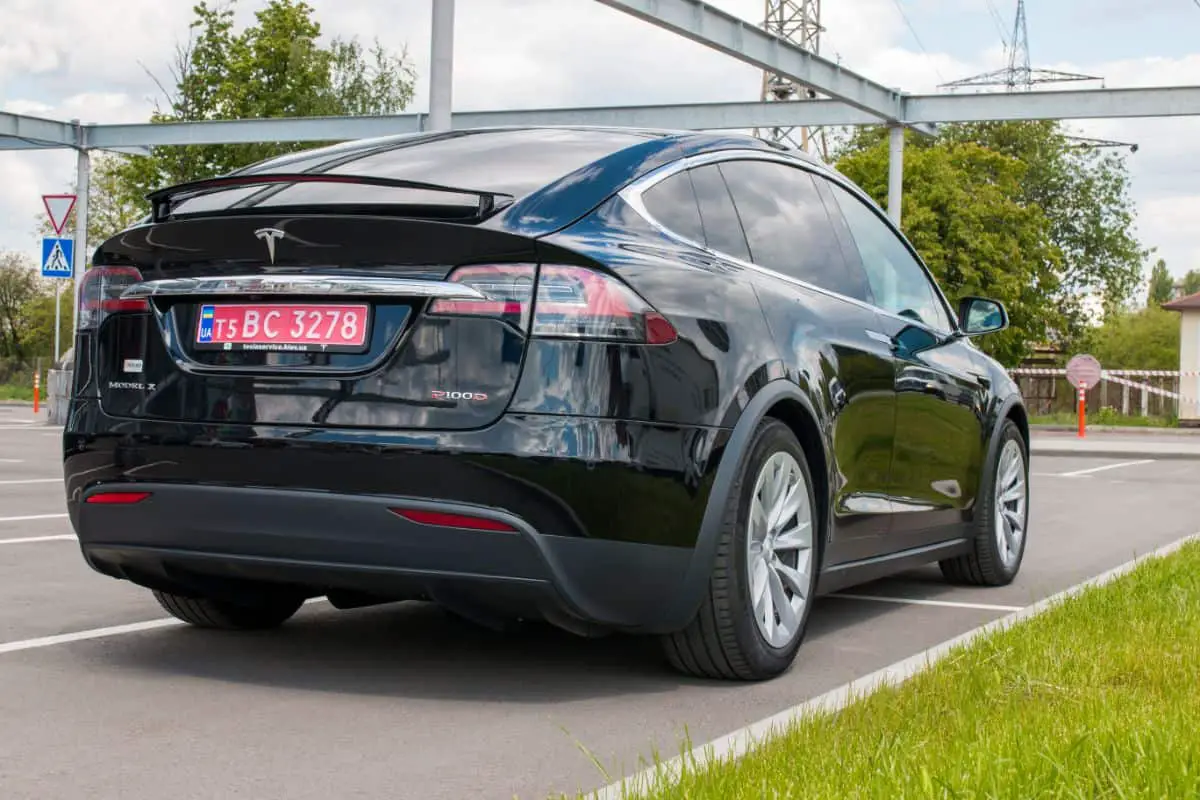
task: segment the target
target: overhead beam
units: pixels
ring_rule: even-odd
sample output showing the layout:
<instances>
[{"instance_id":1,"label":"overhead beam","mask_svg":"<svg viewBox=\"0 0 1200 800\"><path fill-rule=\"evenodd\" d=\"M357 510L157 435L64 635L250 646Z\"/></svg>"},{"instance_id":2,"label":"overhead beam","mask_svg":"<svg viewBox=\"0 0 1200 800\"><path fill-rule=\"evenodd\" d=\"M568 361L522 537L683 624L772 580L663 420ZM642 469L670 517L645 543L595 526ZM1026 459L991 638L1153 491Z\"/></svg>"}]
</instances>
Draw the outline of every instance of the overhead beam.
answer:
<instances>
[{"instance_id":1,"label":"overhead beam","mask_svg":"<svg viewBox=\"0 0 1200 800\"><path fill-rule=\"evenodd\" d=\"M1200 86L1169 86L1163 87L978 93L974 94L946 94L911 96L906 101L907 121L912 122L941 122L1142 118L1193 116L1200 115Z\"/></svg>"},{"instance_id":2,"label":"overhead beam","mask_svg":"<svg viewBox=\"0 0 1200 800\"><path fill-rule=\"evenodd\" d=\"M790 79L888 122L904 122L904 94L865 78L742 19L699 0L595 0L598 2L764 70Z\"/></svg>"},{"instance_id":3,"label":"overhead beam","mask_svg":"<svg viewBox=\"0 0 1200 800\"><path fill-rule=\"evenodd\" d=\"M71 123L5 112L0 112L0 147L7 149L31 149L47 147L76 147L77 129Z\"/></svg>"},{"instance_id":4,"label":"overhead beam","mask_svg":"<svg viewBox=\"0 0 1200 800\"><path fill-rule=\"evenodd\" d=\"M878 123L878 117L833 99L793 102L749 102L461 112L452 115L455 129L497 126L548 125L581 125L697 130L750 130L756 128L816 126L853 126ZM1200 86L1121 89L1103 89L910 96L906 102L909 122L995 121L1025 119L1084 119L1200 116ZM386 116L264 119L153 124L83 125L88 147L107 150L193 144L229 144L280 141L307 142L340 141L416 132L427 128L427 115L417 113ZM33 149L45 147L75 147L76 129L69 123L0 112L0 149Z\"/></svg>"}]
</instances>

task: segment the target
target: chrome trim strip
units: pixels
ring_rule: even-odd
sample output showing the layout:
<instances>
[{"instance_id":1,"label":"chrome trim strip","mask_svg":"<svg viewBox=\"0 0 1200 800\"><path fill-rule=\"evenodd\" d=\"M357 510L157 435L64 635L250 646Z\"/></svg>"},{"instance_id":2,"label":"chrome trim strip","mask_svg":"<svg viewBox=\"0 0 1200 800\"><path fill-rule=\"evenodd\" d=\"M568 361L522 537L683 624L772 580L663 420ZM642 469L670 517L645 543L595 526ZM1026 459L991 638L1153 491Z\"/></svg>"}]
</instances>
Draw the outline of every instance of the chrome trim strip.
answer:
<instances>
[{"instance_id":1,"label":"chrome trim strip","mask_svg":"<svg viewBox=\"0 0 1200 800\"><path fill-rule=\"evenodd\" d=\"M905 238L901 240L927 276L943 305L952 326L951 330L940 330L923 322L894 313L863 300L842 294L710 248L705 244L696 242L671 230L649 212L642 198L643 194L654 186L676 174L697 167L734 160L759 160L779 163L801 169L834 183L856 195L870 199L862 190L832 170L798 157L752 149L728 149L687 157L663 166L634 181L619 192L618 196L655 228L669 237L736 265L872 311L889 318L922 328L935 335L952 335L957 332L954 313L940 286L932 277L927 267ZM890 228L894 227L886 217L881 217Z\"/></svg>"},{"instance_id":2,"label":"chrome trim strip","mask_svg":"<svg viewBox=\"0 0 1200 800\"><path fill-rule=\"evenodd\" d=\"M277 295L314 294L374 296L403 296L461 300L487 300L486 296L475 288L463 284L440 281L398 278L317 275L246 275L240 276L182 278L147 281L134 284L123 291L121 297L127 299L205 295L249 295L254 294Z\"/></svg>"}]
</instances>

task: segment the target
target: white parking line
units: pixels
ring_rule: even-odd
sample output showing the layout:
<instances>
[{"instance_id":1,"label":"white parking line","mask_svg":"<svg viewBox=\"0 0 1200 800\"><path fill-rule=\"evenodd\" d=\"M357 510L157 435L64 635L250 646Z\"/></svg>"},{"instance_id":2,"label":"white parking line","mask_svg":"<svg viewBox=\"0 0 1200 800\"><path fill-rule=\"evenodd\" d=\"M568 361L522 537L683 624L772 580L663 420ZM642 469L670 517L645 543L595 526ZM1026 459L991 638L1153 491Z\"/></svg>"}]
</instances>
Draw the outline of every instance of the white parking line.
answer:
<instances>
[{"instance_id":1,"label":"white parking line","mask_svg":"<svg viewBox=\"0 0 1200 800\"><path fill-rule=\"evenodd\" d=\"M1057 473L1057 477L1076 477L1088 475L1109 470L1146 464L1153 463L1153 459L1145 459L1141 460L1115 463L1064 473Z\"/></svg>"},{"instance_id":2,"label":"white parking line","mask_svg":"<svg viewBox=\"0 0 1200 800\"><path fill-rule=\"evenodd\" d=\"M1018 611L981 626L777 714L746 726L671 759L663 761L588 795L593 800L621 800L660 785L676 783L686 764L689 773L702 772L712 764L740 759L769 737L778 734L792 723L816 715L835 713L857 700L883 687L898 685L979 637L999 631L1049 610L1060 602L1089 588L1102 586L1129 572L1145 560L1166 556L1200 537L1199 532L1134 559L1091 579L1075 585Z\"/></svg>"},{"instance_id":3,"label":"white parking line","mask_svg":"<svg viewBox=\"0 0 1200 800\"><path fill-rule=\"evenodd\" d=\"M73 534L65 534L61 535L55 535L6 539L0 538L0 545L24 544L54 541L74 541L77 537Z\"/></svg>"},{"instance_id":4,"label":"white parking line","mask_svg":"<svg viewBox=\"0 0 1200 800\"><path fill-rule=\"evenodd\" d=\"M829 597L897 604L955 608L1008 612L1021 611L1023 606L1004 605L922 599L839 593L833 593Z\"/></svg>"},{"instance_id":5,"label":"white parking line","mask_svg":"<svg viewBox=\"0 0 1200 800\"><path fill-rule=\"evenodd\" d=\"M45 514L5 517L0 517L0 523L20 522L53 519L63 519L68 518L68 514L64 513L57 513L55 514Z\"/></svg>"},{"instance_id":6,"label":"white parking line","mask_svg":"<svg viewBox=\"0 0 1200 800\"><path fill-rule=\"evenodd\" d=\"M18 459L0 458L0 463L7 464L17 464L24 463L23 459Z\"/></svg>"},{"instance_id":7,"label":"white parking line","mask_svg":"<svg viewBox=\"0 0 1200 800\"><path fill-rule=\"evenodd\" d=\"M0 480L0 485L19 485L38 484L61 483L63 479L61 478L46 478L42 479L29 479L7 480Z\"/></svg>"},{"instance_id":8,"label":"white parking line","mask_svg":"<svg viewBox=\"0 0 1200 800\"><path fill-rule=\"evenodd\" d=\"M107 627L0 644L0 654L42 648L67 643L108 637L151 630L183 624L180 620L173 618L163 618L143 622Z\"/></svg>"},{"instance_id":9,"label":"white parking line","mask_svg":"<svg viewBox=\"0 0 1200 800\"><path fill-rule=\"evenodd\" d=\"M186 624L172 616L147 621L107 627L4 643L0 643L0 655L15 652L49 647L61 644L104 638L182 625ZM306 600L304 605L326 602L326 597L314 597Z\"/></svg>"}]
</instances>

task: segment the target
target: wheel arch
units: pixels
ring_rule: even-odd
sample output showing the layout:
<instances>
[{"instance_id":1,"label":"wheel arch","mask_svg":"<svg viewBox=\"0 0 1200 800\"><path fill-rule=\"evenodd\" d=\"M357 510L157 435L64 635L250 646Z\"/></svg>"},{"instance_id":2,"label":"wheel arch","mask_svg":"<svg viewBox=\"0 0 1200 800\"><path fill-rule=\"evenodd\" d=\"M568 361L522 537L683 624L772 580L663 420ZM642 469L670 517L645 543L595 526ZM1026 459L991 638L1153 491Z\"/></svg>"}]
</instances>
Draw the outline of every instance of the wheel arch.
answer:
<instances>
[{"instance_id":1,"label":"wheel arch","mask_svg":"<svg viewBox=\"0 0 1200 800\"><path fill-rule=\"evenodd\" d=\"M823 550L828 528L830 467L827 446L813 405L799 385L785 378L778 378L767 383L753 396L740 415L722 452L708 498L690 565L679 587L678 601L660 617L654 632L668 632L681 629L692 619L703 600L714 560L727 499L750 451L755 431L765 418L774 418L786 424L796 436L805 452L814 481L814 494L822 499L818 511L822 534L818 539Z\"/></svg>"},{"instance_id":2,"label":"wheel arch","mask_svg":"<svg viewBox=\"0 0 1200 800\"><path fill-rule=\"evenodd\" d=\"M1027 412L1020 394L1014 393L1000 402L992 419L986 446L986 457L980 475L980 485L977 490L977 496L985 487L989 486L995 471L1002 429L1006 422L1011 421L1017 426L1026 449L1026 470L1029 466L1029 454L1031 438ZM971 508L971 520L975 517L976 506Z\"/></svg>"}]
</instances>

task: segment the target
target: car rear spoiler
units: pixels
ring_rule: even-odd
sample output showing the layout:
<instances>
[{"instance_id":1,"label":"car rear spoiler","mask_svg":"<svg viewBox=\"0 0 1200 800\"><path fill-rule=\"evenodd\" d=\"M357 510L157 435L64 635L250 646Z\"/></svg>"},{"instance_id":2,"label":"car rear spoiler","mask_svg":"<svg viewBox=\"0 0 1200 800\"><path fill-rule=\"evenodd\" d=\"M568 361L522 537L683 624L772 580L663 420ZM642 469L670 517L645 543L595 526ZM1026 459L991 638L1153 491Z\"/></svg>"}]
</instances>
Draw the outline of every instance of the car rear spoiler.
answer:
<instances>
[{"instance_id":1,"label":"car rear spoiler","mask_svg":"<svg viewBox=\"0 0 1200 800\"><path fill-rule=\"evenodd\" d=\"M482 217L511 203L516 199L509 194L407 180L358 175L319 173L266 173L258 174L222 176L177 184L157 190L146 195L152 206L151 222L163 222L170 216L174 204L181 200L231 187L254 185L312 183L333 183L413 189L475 196L479 198L478 215Z\"/></svg>"}]
</instances>

